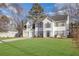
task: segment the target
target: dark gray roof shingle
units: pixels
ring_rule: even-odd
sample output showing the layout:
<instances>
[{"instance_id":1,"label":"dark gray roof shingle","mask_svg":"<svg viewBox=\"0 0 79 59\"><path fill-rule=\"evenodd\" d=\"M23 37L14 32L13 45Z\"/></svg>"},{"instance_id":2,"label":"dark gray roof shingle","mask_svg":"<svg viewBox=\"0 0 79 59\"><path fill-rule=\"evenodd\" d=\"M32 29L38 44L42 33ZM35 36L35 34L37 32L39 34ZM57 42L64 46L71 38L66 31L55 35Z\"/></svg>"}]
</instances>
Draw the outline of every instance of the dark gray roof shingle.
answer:
<instances>
[{"instance_id":1,"label":"dark gray roof shingle","mask_svg":"<svg viewBox=\"0 0 79 59\"><path fill-rule=\"evenodd\" d=\"M67 19L67 15L54 15L56 16L52 16L52 19L55 21L66 21Z\"/></svg>"}]
</instances>

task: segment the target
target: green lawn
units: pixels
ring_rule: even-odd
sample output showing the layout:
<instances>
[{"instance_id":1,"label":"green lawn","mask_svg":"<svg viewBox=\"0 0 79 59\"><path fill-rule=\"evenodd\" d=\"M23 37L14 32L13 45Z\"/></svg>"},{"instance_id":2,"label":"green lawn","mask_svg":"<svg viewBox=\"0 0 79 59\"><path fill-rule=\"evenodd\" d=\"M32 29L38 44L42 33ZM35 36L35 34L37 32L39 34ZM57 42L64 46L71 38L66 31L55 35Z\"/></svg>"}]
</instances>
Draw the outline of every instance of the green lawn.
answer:
<instances>
[{"instance_id":1,"label":"green lawn","mask_svg":"<svg viewBox=\"0 0 79 59\"><path fill-rule=\"evenodd\" d=\"M53 38L45 38L47 39L43 38L37 38L39 39L35 38L32 38L34 39L29 39L16 41L12 42L4 43L0 43L0 56L7 56L7 55L11 56L9 55L14 56L55 56L53 55L57 56L61 56L59 55L66 56L71 56L74 55L72 56L79 55L79 50L74 48L73 49L72 40L70 39L62 39L64 40L58 39L60 40Z\"/></svg>"}]
</instances>

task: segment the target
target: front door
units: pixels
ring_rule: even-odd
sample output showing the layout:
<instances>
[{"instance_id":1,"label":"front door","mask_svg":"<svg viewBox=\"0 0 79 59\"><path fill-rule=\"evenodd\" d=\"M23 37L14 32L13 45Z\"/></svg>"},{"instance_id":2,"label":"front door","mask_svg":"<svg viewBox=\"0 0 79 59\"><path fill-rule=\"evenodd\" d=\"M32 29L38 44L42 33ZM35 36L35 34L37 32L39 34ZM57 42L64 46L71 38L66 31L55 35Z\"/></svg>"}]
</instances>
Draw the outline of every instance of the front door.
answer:
<instances>
[{"instance_id":1,"label":"front door","mask_svg":"<svg viewBox=\"0 0 79 59\"><path fill-rule=\"evenodd\" d=\"M47 31L46 35L48 36L46 37L50 37L50 31Z\"/></svg>"},{"instance_id":2,"label":"front door","mask_svg":"<svg viewBox=\"0 0 79 59\"><path fill-rule=\"evenodd\" d=\"M39 31L38 33L38 37L43 37L43 31Z\"/></svg>"}]
</instances>

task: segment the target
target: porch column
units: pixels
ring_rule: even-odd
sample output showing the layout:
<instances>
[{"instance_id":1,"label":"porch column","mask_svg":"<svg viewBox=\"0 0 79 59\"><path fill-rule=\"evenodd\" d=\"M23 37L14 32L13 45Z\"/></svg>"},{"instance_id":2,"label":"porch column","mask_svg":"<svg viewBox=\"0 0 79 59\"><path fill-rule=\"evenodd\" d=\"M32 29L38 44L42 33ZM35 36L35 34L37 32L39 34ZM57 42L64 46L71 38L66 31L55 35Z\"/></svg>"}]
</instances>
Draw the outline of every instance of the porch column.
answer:
<instances>
[{"instance_id":1,"label":"porch column","mask_svg":"<svg viewBox=\"0 0 79 59\"><path fill-rule=\"evenodd\" d=\"M39 25L35 23L35 37L38 37L38 27L37 26Z\"/></svg>"},{"instance_id":2,"label":"porch column","mask_svg":"<svg viewBox=\"0 0 79 59\"><path fill-rule=\"evenodd\" d=\"M43 23L43 37L46 37L46 32L45 27L45 23Z\"/></svg>"}]
</instances>

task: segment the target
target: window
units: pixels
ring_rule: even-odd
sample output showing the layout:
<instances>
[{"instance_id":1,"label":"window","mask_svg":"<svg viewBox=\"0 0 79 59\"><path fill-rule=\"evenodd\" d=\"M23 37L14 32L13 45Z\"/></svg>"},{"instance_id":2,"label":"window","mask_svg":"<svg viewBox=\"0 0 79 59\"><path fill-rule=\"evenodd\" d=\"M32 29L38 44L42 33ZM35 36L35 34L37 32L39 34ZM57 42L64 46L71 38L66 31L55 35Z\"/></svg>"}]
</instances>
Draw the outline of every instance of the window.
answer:
<instances>
[{"instance_id":1,"label":"window","mask_svg":"<svg viewBox=\"0 0 79 59\"><path fill-rule=\"evenodd\" d=\"M24 29L28 28L26 27L28 26L24 25Z\"/></svg>"},{"instance_id":2,"label":"window","mask_svg":"<svg viewBox=\"0 0 79 59\"><path fill-rule=\"evenodd\" d=\"M58 34L60 35L64 35L64 31L59 31Z\"/></svg>"},{"instance_id":3,"label":"window","mask_svg":"<svg viewBox=\"0 0 79 59\"><path fill-rule=\"evenodd\" d=\"M38 31L38 37L43 37L43 31Z\"/></svg>"},{"instance_id":4,"label":"window","mask_svg":"<svg viewBox=\"0 0 79 59\"><path fill-rule=\"evenodd\" d=\"M35 24L33 24L32 29L35 29Z\"/></svg>"},{"instance_id":5,"label":"window","mask_svg":"<svg viewBox=\"0 0 79 59\"><path fill-rule=\"evenodd\" d=\"M55 35L58 35L58 31L55 31Z\"/></svg>"},{"instance_id":6,"label":"window","mask_svg":"<svg viewBox=\"0 0 79 59\"><path fill-rule=\"evenodd\" d=\"M64 36L64 33L66 32L62 31L55 31L55 35L60 35Z\"/></svg>"},{"instance_id":7,"label":"window","mask_svg":"<svg viewBox=\"0 0 79 59\"><path fill-rule=\"evenodd\" d=\"M41 21L39 24L38 22L38 27L41 27L39 28L43 27L43 23Z\"/></svg>"},{"instance_id":8,"label":"window","mask_svg":"<svg viewBox=\"0 0 79 59\"><path fill-rule=\"evenodd\" d=\"M55 26L59 27L57 26L65 26L65 23L63 22L56 22L55 25Z\"/></svg>"},{"instance_id":9,"label":"window","mask_svg":"<svg viewBox=\"0 0 79 59\"><path fill-rule=\"evenodd\" d=\"M51 26L51 24L50 23L46 23L45 26L46 28L50 28Z\"/></svg>"}]
</instances>

